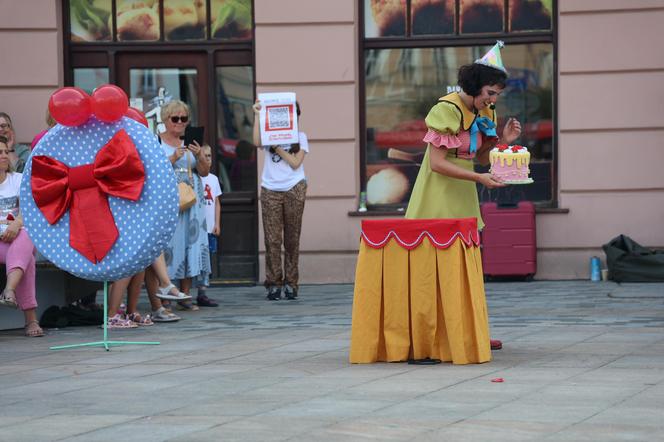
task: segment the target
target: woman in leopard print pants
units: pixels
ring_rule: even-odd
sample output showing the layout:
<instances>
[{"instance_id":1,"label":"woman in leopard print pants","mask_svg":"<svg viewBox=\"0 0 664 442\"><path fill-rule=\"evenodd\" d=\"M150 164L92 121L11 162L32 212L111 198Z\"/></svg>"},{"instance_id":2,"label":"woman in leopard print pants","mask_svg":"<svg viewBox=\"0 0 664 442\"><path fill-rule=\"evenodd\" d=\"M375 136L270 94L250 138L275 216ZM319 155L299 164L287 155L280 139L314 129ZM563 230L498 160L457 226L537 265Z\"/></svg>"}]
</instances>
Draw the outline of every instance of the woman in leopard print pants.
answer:
<instances>
[{"instance_id":1,"label":"woman in leopard print pants","mask_svg":"<svg viewBox=\"0 0 664 442\"><path fill-rule=\"evenodd\" d=\"M308 140L305 133L299 131L299 142L291 145L263 146L261 150L266 154L261 181L261 192L260 196L265 246L265 269L266 275L264 284L267 290L267 300L280 300L283 288L285 299L297 299L299 274L298 269L300 235L307 185L303 164L304 158L309 150ZM258 99L253 107L255 113L253 139L255 145L260 146L259 116L261 105ZM282 268L281 249L283 241L285 261ZM299 119L300 111L299 104L296 104L297 115Z\"/></svg>"}]
</instances>

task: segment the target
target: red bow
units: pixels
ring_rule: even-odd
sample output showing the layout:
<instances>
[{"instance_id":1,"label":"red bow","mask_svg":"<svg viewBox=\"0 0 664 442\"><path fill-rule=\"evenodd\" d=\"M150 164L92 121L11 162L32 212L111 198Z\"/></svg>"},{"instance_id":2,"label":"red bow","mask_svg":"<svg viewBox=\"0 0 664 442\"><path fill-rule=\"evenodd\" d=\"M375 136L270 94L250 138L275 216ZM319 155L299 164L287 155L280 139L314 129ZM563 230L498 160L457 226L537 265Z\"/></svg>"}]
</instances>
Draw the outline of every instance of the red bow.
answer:
<instances>
[{"instance_id":1,"label":"red bow","mask_svg":"<svg viewBox=\"0 0 664 442\"><path fill-rule=\"evenodd\" d=\"M70 246L79 252L95 264L101 261L111 249L119 235L106 195L137 201L142 191L145 179L145 171L135 146L128 134L122 129L116 133L110 141L99 150L93 163L71 168L52 158L42 155L33 157L31 183L33 195L35 202L50 224L55 224L70 208Z\"/></svg>"}]
</instances>

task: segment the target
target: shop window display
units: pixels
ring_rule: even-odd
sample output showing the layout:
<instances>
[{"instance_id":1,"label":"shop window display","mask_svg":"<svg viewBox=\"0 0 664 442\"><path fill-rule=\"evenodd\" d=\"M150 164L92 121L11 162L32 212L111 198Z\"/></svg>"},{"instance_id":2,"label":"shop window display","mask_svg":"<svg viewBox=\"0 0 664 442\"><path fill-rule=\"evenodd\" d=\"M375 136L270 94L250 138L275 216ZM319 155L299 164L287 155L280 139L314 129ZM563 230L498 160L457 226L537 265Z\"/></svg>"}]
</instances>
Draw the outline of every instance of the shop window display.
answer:
<instances>
[{"instance_id":1,"label":"shop window display","mask_svg":"<svg viewBox=\"0 0 664 442\"><path fill-rule=\"evenodd\" d=\"M535 183L518 189L521 197L547 204L553 204L554 186L554 52L553 23L555 2L551 0L363 0L364 34L361 47L364 58L363 98L362 185L369 209L402 209L406 206L426 148L422 139L426 131L424 119L438 98L454 91L457 86L457 70L461 65L472 62L486 52L497 37L506 41L506 48L503 52L510 77L497 109L500 128L505 118L516 117L524 127L520 143L528 147L532 155L531 170ZM484 199L495 198L500 191L480 193Z\"/></svg>"},{"instance_id":2,"label":"shop window display","mask_svg":"<svg viewBox=\"0 0 664 442\"><path fill-rule=\"evenodd\" d=\"M552 0L512 0L510 4L509 14L510 24L510 30L515 32L520 31L546 31L551 29L552 23Z\"/></svg>"},{"instance_id":3,"label":"shop window display","mask_svg":"<svg viewBox=\"0 0 664 442\"><path fill-rule=\"evenodd\" d=\"M117 39L120 41L155 41L160 39L160 21L159 0L116 0L116 17Z\"/></svg>"},{"instance_id":4,"label":"shop window display","mask_svg":"<svg viewBox=\"0 0 664 442\"><path fill-rule=\"evenodd\" d=\"M211 36L215 39L234 39L245 40L251 38L252 30L252 17L251 0L211 0Z\"/></svg>"},{"instance_id":5,"label":"shop window display","mask_svg":"<svg viewBox=\"0 0 664 442\"><path fill-rule=\"evenodd\" d=\"M411 27L413 35L424 35L453 34L455 31L455 0L411 0Z\"/></svg>"},{"instance_id":6,"label":"shop window display","mask_svg":"<svg viewBox=\"0 0 664 442\"><path fill-rule=\"evenodd\" d=\"M365 52L365 84L366 146L365 150L367 203L371 206L406 206L426 148L422 139L427 130L424 123L427 113L438 99L456 88L458 66L472 62L488 50L490 45L454 48L370 49ZM535 184L523 188L527 198L536 201L547 201L551 199L552 141L553 48L551 44L510 45L510 51L503 51L505 65L509 67L510 78L497 107L499 119L498 127L502 127L506 118L515 116L523 124L524 130L519 143L528 147L532 155L531 168Z\"/></svg>"},{"instance_id":7,"label":"shop window display","mask_svg":"<svg viewBox=\"0 0 664 442\"><path fill-rule=\"evenodd\" d=\"M112 0L70 0L70 8L69 12L71 37L71 41L76 42L101 42L113 40L112 31Z\"/></svg>"},{"instance_id":8,"label":"shop window display","mask_svg":"<svg viewBox=\"0 0 664 442\"><path fill-rule=\"evenodd\" d=\"M504 0L461 0L460 5L460 32L463 34L474 34L503 32L504 26Z\"/></svg>"},{"instance_id":9,"label":"shop window display","mask_svg":"<svg viewBox=\"0 0 664 442\"><path fill-rule=\"evenodd\" d=\"M164 0L164 31L166 40L172 41L193 40L205 39L206 35L207 13L206 4L206 0Z\"/></svg>"},{"instance_id":10,"label":"shop window display","mask_svg":"<svg viewBox=\"0 0 664 442\"><path fill-rule=\"evenodd\" d=\"M70 41L74 43L103 42L114 42L194 41L210 39L219 40L251 40L253 28L251 0L161 0L95 0L70 0L69 6ZM161 35L162 21L164 35ZM115 28L117 35L112 35Z\"/></svg>"}]
</instances>

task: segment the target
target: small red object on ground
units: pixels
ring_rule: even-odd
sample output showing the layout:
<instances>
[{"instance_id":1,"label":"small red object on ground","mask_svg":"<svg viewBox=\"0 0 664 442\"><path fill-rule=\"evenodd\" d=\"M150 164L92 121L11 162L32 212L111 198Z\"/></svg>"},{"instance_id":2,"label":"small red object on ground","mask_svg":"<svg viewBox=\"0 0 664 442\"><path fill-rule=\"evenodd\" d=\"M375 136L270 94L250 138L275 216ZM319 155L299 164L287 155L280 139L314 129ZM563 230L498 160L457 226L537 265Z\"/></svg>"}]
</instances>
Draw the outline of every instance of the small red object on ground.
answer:
<instances>
[{"instance_id":1,"label":"small red object on ground","mask_svg":"<svg viewBox=\"0 0 664 442\"><path fill-rule=\"evenodd\" d=\"M504 379L502 378L495 378L490 380L492 381L490 382L496 383L500 383L504 382Z\"/></svg>"}]
</instances>

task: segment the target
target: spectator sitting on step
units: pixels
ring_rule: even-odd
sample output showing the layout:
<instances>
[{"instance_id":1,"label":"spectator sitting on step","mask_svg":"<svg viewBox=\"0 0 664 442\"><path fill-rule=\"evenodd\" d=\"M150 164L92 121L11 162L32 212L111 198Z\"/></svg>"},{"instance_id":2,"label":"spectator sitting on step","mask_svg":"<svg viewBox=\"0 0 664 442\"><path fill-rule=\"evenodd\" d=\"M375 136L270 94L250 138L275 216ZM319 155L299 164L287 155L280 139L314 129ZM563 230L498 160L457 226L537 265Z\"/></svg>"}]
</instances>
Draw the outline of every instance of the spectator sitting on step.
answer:
<instances>
[{"instance_id":1,"label":"spectator sitting on step","mask_svg":"<svg viewBox=\"0 0 664 442\"><path fill-rule=\"evenodd\" d=\"M4 136L0 136L0 261L6 265L6 285L0 296L0 306L12 308L19 308L24 312L25 320L25 335L29 337L39 337L44 335L36 315L37 304L36 299L35 266L34 246L23 227L23 222L19 209L19 191L22 174L13 171L10 158L9 140ZM7 124L1 122L3 117L0 113L0 124Z\"/></svg>"},{"instance_id":2,"label":"spectator sitting on step","mask_svg":"<svg viewBox=\"0 0 664 442\"><path fill-rule=\"evenodd\" d=\"M6 137L9 154L9 158L10 164L15 172L22 173L31 152L30 148L26 145L17 143L15 137L14 127L10 116L4 112L0 112L0 136Z\"/></svg>"}]
</instances>

